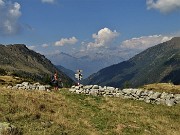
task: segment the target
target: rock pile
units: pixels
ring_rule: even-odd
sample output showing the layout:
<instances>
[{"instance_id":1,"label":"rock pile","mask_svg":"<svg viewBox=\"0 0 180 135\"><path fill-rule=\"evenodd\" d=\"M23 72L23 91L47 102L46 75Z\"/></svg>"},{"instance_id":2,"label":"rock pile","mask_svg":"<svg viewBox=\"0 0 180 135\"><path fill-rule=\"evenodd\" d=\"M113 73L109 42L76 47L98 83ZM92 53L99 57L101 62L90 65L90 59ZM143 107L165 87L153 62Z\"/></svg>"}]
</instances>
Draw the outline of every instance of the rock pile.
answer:
<instances>
[{"instance_id":1,"label":"rock pile","mask_svg":"<svg viewBox=\"0 0 180 135\"><path fill-rule=\"evenodd\" d=\"M133 88L126 89L122 89L122 90L118 88L110 87L105 86L103 87L96 85L89 85L85 86L79 85L81 86L72 86L69 90L70 92L80 94L82 93L83 94L97 96L103 96L118 97L122 98L127 99L141 100L147 102L145 103L159 104L163 104L168 106L172 106L178 103L180 103L180 94L171 94L163 92L164 93L149 91L150 90L136 89L131 89Z\"/></svg>"},{"instance_id":2,"label":"rock pile","mask_svg":"<svg viewBox=\"0 0 180 135\"><path fill-rule=\"evenodd\" d=\"M5 122L1 123L0 124L0 135L21 135L22 133L14 126L9 123Z\"/></svg>"},{"instance_id":3,"label":"rock pile","mask_svg":"<svg viewBox=\"0 0 180 135\"><path fill-rule=\"evenodd\" d=\"M7 86L8 89L17 90L22 90L20 89L27 90L37 90L50 91L50 87L52 86L48 85L42 85L39 83L30 84L29 82L24 82L20 84L16 84L15 86Z\"/></svg>"}]
</instances>

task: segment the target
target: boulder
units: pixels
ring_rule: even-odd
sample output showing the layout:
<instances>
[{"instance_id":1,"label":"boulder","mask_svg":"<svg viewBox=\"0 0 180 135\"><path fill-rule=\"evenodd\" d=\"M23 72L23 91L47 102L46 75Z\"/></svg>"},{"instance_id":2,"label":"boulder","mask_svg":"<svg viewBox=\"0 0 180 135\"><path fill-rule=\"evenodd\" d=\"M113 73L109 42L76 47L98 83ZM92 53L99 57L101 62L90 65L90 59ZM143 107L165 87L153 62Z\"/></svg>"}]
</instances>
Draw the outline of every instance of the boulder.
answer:
<instances>
[{"instance_id":1,"label":"boulder","mask_svg":"<svg viewBox=\"0 0 180 135\"><path fill-rule=\"evenodd\" d=\"M108 90L113 91L116 89L113 87L107 87Z\"/></svg>"},{"instance_id":2,"label":"boulder","mask_svg":"<svg viewBox=\"0 0 180 135\"><path fill-rule=\"evenodd\" d=\"M162 93L160 98L163 99L165 99L168 94L169 93L162 92L164 93Z\"/></svg>"},{"instance_id":3,"label":"boulder","mask_svg":"<svg viewBox=\"0 0 180 135\"><path fill-rule=\"evenodd\" d=\"M22 85L24 86L28 86L29 84L29 82L23 82Z\"/></svg>"},{"instance_id":4,"label":"boulder","mask_svg":"<svg viewBox=\"0 0 180 135\"><path fill-rule=\"evenodd\" d=\"M94 86L92 85L88 85L84 86L84 89L90 89Z\"/></svg>"},{"instance_id":5,"label":"boulder","mask_svg":"<svg viewBox=\"0 0 180 135\"><path fill-rule=\"evenodd\" d=\"M175 98L174 97L174 95L172 94L167 94L165 99L168 100Z\"/></svg>"},{"instance_id":6,"label":"boulder","mask_svg":"<svg viewBox=\"0 0 180 135\"><path fill-rule=\"evenodd\" d=\"M42 85L41 85L37 88L40 90L46 90L46 87Z\"/></svg>"},{"instance_id":7,"label":"boulder","mask_svg":"<svg viewBox=\"0 0 180 135\"><path fill-rule=\"evenodd\" d=\"M72 88L68 90L71 92L75 92L77 90Z\"/></svg>"},{"instance_id":8,"label":"boulder","mask_svg":"<svg viewBox=\"0 0 180 135\"><path fill-rule=\"evenodd\" d=\"M144 91L140 89L137 89L136 91L136 95L141 96L142 93L144 93Z\"/></svg>"},{"instance_id":9,"label":"boulder","mask_svg":"<svg viewBox=\"0 0 180 135\"><path fill-rule=\"evenodd\" d=\"M176 103L180 103L180 94L175 94L174 97L176 101Z\"/></svg>"},{"instance_id":10,"label":"boulder","mask_svg":"<svg viewBox=\"0 0 180 135\"><path fill-rule=\"evenodd\" d=\"M161 94L162 93L156 92L154 93L153 94L149 96L149 98L154 100L158 98L160 98Z\"/></svg>"},{"instance_id":11,"label":"boulder","mask_svg":"<svg viewBox=\"0 0 180 135\"><path fill-rule=\"evenodd\" d=\"M167 99L165 103L166 103L167 106L173 106L175 103L175 99Z\"/></svg>"},{"instance_id":12,"label":"boulder","mask_svg":"<svg viewBox=\"0 0 180 135\"><path fill-rule=\"evenodd\" d=\"M99 89L99 86L97 85L95 85L91 88L94 89Z\"/></svg>"},{"instance_id":13,"label":"boulder","mask_svg":"<svg viewBox=\"0 0 180 135\"><path fill-rule=\"evenodd\" d=\"M91 91L89 93L90 95L97 96L99 91L97 90L99 89L91 89Z\"/></svg>"},{"instance_id":14,"label":"boulder","mask_svg":"<svg viewBox=\"0 0 180 135\"><path fill-rule=\"evenodd\" d=\"M32 85L36 86L41 85L39 84L41 83L37 82Z\"/></svg>"},{"instance_id":15,"label":"boulder","mask_svg":"<svg viewBox=\"0 0 180 135\"><path fill-rule=\"evenodd\" d=\"M79 89L74 92L77 94L78 94L82 93L82 89Z\"/></svg>"},{"instance_id":16,"label":"boulder","mask_svg":"<svg viewBox=\"0 0 180 135\"><path fill-rule=\"evenodd\" d=\"M22 132L19 131L18 128L17 128L9 123L5 122L1 123L0 124L0 135L22 135Z\"/></svg>"},{"instance_id":17,"label":"boulder","mask_svg":"<svg viewBox=\"0 0 180 135\"><path fill-rule=\"evenodd\" d=\"M7 86L7 89L12 89L12 86L8 85L10 86Z\"/></svg>"},{"instance_id":18,"label":"boulder","mask_svg":"<svg viewBox=\"0 0 180 135\"><path fill-rule=\"evenodd\" d=\"M130 95L132 93L132 89L123 89L122 92L128 95Z\"/></svg>"}]
</instances>

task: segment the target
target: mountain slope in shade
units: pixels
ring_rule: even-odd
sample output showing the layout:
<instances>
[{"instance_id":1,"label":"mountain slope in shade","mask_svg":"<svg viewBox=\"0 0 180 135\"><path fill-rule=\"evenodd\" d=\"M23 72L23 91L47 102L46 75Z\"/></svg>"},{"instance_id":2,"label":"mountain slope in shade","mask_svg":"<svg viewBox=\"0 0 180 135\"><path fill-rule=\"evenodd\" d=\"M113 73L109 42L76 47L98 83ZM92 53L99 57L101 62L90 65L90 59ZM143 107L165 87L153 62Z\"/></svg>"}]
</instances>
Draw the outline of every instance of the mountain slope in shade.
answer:
<instances>
[{"instance_id":1,"label":"mountain slope in shade","mask_svg":"<svg viewBox=\"0 0 180 135\"><path fill-rule=\"evenodd\" d=\"M75 72L69 69L67 69L60 65L55 66L61 71L71 78L72 80L76 81L75 76Z\"/></svg>"},{"instance_id":2,"label":"mountain slope in shade","mask_svg":"<svg viewBox=\"0 0 180 135\"><path fill-rule=\"evenodd\" d=\"M179 84L180 82L180 37L176 37L171 40L160 44L150 48L135 56L127 61L122 62L118 64L105 68L87 78L85 81L86 84L96 84L104 86L105 85L118 87L122 87L126 84L130 85L131 87L135 87L147 84L159 82L172 82L175 84Z\"/></svg>"},{"instance_id":3,"label":"mountain slope in shade","mask_svg":"<svg viewBox=\"0 0 180 135\"><path fill-rule=\"evenodd\" d=\"M43 81L47 76L51 76L56 71L58 71L59 74L63 79L66 84L72 84L73 81L67 76L60 71L44 56L40 54L28 49L25 45L20 44L17 44L13 45L0 45L0 71L4 71L5 73L14 75L26 78L29 78L38 81Z\"/></svg>"}]
</instances>

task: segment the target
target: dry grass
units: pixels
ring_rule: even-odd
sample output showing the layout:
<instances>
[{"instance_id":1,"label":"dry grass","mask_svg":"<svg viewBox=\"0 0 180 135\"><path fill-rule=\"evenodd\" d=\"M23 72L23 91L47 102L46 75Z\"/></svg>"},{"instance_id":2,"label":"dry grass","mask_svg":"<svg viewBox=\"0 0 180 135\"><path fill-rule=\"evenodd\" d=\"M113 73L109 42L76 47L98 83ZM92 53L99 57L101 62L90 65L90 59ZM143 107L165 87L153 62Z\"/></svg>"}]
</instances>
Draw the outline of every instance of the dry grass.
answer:
<instances>
[{"instance_id":1,"label":"dry grass","mask_svg":"<svg viewBox=\"0 0 180 135\"><path fill-rule=\"evenodd\" d=\"M5 85L12 85L23 82L25 80L20 78L19 77L7 76L0 76L0 86Z\"/></svg>"},{"instance_id":2,"label":"dry grass","mask_svg":"<svg viewBox=\"0 0 180 135\"><path fill-rule=\"evenodd\" d=\"M171 83L155 83L157 84L152 84L146 85L143 87L144 89L151 90L159 92L175 93L177 94L178 92L180 95L180 85L174 85Z\"/></svg>"},{"instance_id":3,"label":"dry grass","mask_svg":"<svg viewBox=\"0 0 180 135\"><path fill-rule=\"evenodd\" d=\"M0 88L0 121L7 122L11 123L20 129L26 135L85 135L153 135L179 135L180 131L180 105L169 107L162 105L157 105L147 104L141 101L137 101L126 99L114 98L94 97L90 96L80 95L69 93L67 89L64 89L58 92L51 92L51 93L39 91L26 91L22 90L14 91Z\"/></svg>"}]
</instances>

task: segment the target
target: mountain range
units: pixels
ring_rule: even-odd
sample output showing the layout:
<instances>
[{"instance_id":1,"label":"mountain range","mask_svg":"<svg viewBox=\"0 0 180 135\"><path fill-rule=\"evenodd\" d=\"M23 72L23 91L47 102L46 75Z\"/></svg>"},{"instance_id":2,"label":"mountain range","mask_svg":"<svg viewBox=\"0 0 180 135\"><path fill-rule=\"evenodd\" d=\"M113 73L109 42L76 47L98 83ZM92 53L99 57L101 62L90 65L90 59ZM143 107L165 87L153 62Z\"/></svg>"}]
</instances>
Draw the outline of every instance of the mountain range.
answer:
<instances>
[{"instance_id":1,"label":"mountain range","mask_svg":"<svg viewBox=\"0 0 180 135\"><path fill-rule=\"evenodd\" d=\"M147 84L161 82L171 82L175 84L179 84L180 82L180 75L179 77L180 71L180 37L175 37L169 41L162 43L147 49L144 51L138 54L126 61L120 62L122 63L112 65L101 70L87 78L84 82L86 84L96 84L104 86L124 87L124 85L127 85L133 87L138 87Z\"/></svg>"},{"instance_id":2,"label":"mountain range","mask_svg":"<svg viewBox=\"0 0 180 135\"><path fill-rule=\"evenodd\" d=\"M120 56L120 55L108 53L93 53L89 55L90 54L75 54L71 55L63 52L61 52L57 54L46 55L46 57L50 60L51 60L54 65L60 65L64 67L73 71L74 72L79 69L83 70L83 78L85 78L101 69L111 65L114 64L116 64L123 61L125 59Z\"/></svg>"},{"instance_id":3,"label":"mountain range","mask_svg":"<svg viewBox=\"0 0 180 135\"><path fill-rule=\"evenodd\" d=\"M70 86L73 82L70 78L52 64L50 60L48 60L45 56L28 49L25 45L21 44L15 44L13 45L0 45L0 74L4 74L13 75L25 78L29 78L35 81L45 81L45 79L47 79L57 71L60 76L64 82L65 84Z\"/></svg>"}]
</instances>

